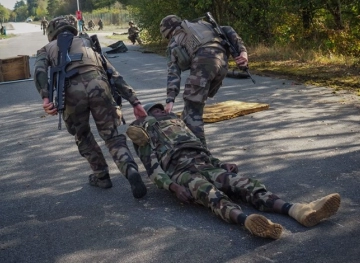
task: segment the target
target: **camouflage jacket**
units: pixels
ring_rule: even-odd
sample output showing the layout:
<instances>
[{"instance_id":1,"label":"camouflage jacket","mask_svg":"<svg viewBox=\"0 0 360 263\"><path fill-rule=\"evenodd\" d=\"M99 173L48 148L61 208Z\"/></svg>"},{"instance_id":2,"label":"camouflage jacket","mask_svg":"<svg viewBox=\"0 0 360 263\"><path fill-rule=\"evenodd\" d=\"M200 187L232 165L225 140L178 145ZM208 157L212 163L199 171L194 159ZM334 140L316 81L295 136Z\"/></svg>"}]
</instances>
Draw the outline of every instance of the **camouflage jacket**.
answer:
<instances>
[{"instance_id":1,"label":"camouflage jacket","mask_svg":"<svg viewBox=\"0 0 360 263\"><path fill-rule=\"evenodd\" d=\"M171 38L167 47L166 54L168 60L167 67L168 71L167 80L167 98L171 98L175 99L180 92L181 74L181 69L177 63L177 59L173 52L175 48L179 47L180 43L177 42L176 39L181 39L184 37L178 35L186 34L183 29L179 27L174 30L173 37ZM241 38L232 27L228 26L221 26L229 41L237 50L238 48L239 53L247 51ZM205 44L202 48L221 50L225 51L228 58L230 54L229 50L225 50L223 46L216 42L212 42ZM196 53L190 58L193 62L197 54Z\"/></svg>"},{"instance_id":2,"label":"camouflage jacket","mask_svg":"<svg viewBox=\"0 0 360 263\"><path fill-rule=\"evenodd\" d=\"M210 162L216 167L220 167L223 163L218 159L213 157L207 149L202 144L198 138L189 130L184 122L173 113L171 113L166 116L157 119L151 116L134 121L131 125L141 126L145 129L149 137L148 143L143 146L134 145L137 154L144 165L145 168L150 179L156 184L158 188L163 188L169 190L169 187L172 182L171 177L176 171L171 170L173 166L171 163L178 153L184 149L198 151L206 153L209 157ZM190 158L188 162L189 164L192 160ZM186 165L186 163L182 163L182 165Z\"/></svg>"},{"instance_id":3,"label":"camouflage jacket","mask_svg":"<svg viewBox=\"0 0 360 263\"><path fill-rule=\"evenodd\" d=\"M140 32L140 29L135 25L131 26L128 28L128 35L130 36L135 35L135 34Z\"/></svg>"},{"instance_id":4,"label":"camouflage jacket","mask_svg":"<svg viewBox=\"0 0 360 263\"><path fill-rule=\"evenodd\" d=\"M102 66L99 54L92 49L90 39L85 35L83 36L74 36L72 44L69 51L69 54L75 54L82 53L83 55L81 61L74 61L66 68L66 72L75 68L79 70L79 74L84 74L91 71L97 71L106 77L106 74ZM35 63L34 78L35 85L42 98L48 98L48 67L57 65L58 51L57 40L53 40L45 46L38 50ZM113 77L117 91L119 92L124 99L130 102L130 104L134 104L137 99L135 92L131 86L126 83L126 82L116 69L112 66L108 60L106 60L107 66L108 69L112 69L113 73L112 77Z\"/></svg>"},{"instance_id":5,"label":"camouflage jacket","mask_svg":"<svg viewBox=\"0 0 360 263\"><path fill-rule=\"evenodd\" d=\"M46 29L47 25L48 27L49 22L46 20L42 20L41 23L41 29Z\"/></svg>"}]
</instances>

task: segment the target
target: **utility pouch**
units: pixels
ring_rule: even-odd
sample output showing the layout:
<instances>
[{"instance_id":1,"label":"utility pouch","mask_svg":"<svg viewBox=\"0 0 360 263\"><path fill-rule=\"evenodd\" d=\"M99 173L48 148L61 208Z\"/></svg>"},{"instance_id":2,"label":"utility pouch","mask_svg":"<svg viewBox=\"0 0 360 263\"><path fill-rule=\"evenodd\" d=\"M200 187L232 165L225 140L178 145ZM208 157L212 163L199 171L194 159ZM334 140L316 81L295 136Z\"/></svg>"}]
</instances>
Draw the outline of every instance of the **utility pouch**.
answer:
<instances>
[{"instance_id":1,"label":"utility pouch","mask_svg":"<svg viewBox=\"0 0 360 263\"><path fill-rule=\"evenodd\" d=\"M186 71L186 70L190 69L191 61L190 57L185 49L186 48L180 47L175 47L173 50L173 54L176 58L177 60L177 64L180 68L182 71Z\"/></svg>"}]
</instances>

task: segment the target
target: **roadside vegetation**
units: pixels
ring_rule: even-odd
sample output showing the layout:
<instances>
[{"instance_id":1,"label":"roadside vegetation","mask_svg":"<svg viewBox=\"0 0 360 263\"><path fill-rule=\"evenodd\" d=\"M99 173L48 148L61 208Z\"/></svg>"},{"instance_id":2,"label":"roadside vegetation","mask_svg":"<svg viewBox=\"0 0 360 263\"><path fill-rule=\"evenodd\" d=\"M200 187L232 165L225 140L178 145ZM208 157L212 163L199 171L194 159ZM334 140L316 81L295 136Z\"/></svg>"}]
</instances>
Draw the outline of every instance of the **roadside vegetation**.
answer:
<instances>
[{"instance_id":1,"label":"roadside vegetation","mask_svg":"<svg viewBox=\"0 0 360 263\"><path fill-rule=\"evenodd\" d=\"M162 55L165 54L166 42L162 40L159 31L159 24L162 18L170 14L175 14L184 19L190 20L203 17L209 11L220 25L230 25L237 31L244 41L248 49L250 71L254 74L285 77L304 83L313 85L328 86L334 89L334 93L338 89L345 89L360 93L360 2L351 0L246 0L242 1L234 0L158 0L154 1L144 0L78 0L85 21L91 19L96 23L101 18L104 23L104 29L113 32L117 29L126 29L129 20L133 20L142 29L140 36L144 42L144 48ZM39 21L45 16L49 20L53 17L61 15L75 14L77 7L76 1L54 0L22 0L15 3L14 10L5 9L0 3L0 16L6 21L24 21L29 18L35 21ZM122 40L127 39L127 35L117 35L110 38ZM230 67L235 67L234 63L230 60Z\"/></svg>"}]
</instances>

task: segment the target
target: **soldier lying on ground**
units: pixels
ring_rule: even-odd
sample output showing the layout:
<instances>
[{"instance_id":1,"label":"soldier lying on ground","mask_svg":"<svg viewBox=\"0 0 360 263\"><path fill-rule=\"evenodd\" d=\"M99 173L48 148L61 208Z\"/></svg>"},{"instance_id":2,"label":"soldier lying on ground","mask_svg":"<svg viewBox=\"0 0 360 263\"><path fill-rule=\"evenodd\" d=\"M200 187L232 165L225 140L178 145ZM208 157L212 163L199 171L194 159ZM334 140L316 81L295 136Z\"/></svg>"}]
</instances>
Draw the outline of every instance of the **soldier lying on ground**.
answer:
<instances>
[{"instance_id":1,"label":"soldier lying on ground","mask_svg":"<svg viewBox=\"0 0 360 263\"><path fill-rule=\"evenodd\" d=\"M237 202L249 203L257 209L264 212L273 212L288 215L307 227L314 226L324 219L328 218L336 213L340 205L340 195L336 193L328 195L322 198L307 204L297 203L289 203L282 200L276 195L266 190L265 186L256 180L237 174L238 170L237 165L224 163L211 155L207 148L203 146L199 139L187 128L184 122L173 113L166 113L162 104L145 104L144 109L149 113L147 117L138 119L129 126L127 134L133 142L137 153L145 167L150 179L159 187L174 192L179 199L184 202L194 202L209 208L225 221L242 225L254 235L267 238L277 239L281 236L283 228L280 224L274 223L263 216L258 214L245 215Z\"/></svg>"}]
</instances>

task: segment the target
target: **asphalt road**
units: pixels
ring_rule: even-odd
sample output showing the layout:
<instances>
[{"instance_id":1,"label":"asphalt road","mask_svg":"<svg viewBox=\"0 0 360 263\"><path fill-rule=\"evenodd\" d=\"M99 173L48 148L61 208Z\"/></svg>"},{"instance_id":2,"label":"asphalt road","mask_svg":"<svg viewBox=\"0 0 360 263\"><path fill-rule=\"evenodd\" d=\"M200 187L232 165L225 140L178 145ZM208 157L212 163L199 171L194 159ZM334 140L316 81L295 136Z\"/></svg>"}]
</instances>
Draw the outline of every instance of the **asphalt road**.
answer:
<instances>
[{"instance_id":1,"label":"asphalt road","mask_svg":"<svg viewBox=\"0 0 360 263\"><path fill-rule=\"evenodd\" d=\"M334 192L340 193L342 197L341 207L335 216L312 228L305 228L290 218L282 215L262 213L275 222L282 224L285 229L282 237L275 241L254 237L241 227L225 223L204 207L182 204L169 192L158 189L146 176L144 168L139 166L148 190L147 196L139 201L133 198L128 183L118 171L106 149L95 131L96 138L107 156L114 187L107 190L98 189L88 185L87 180L90 170L84 159L79 155L72 137L64 130L57 130L57 118L44 115L41 105L41 100L32 81L0 84L0 166L2 170L0 177L0 262L11 263L54 262L58 263L79 262L119 262L123 263L146 262L309 262L313 263L344 262L359 262L360 225L359 198L360 155L359 130L359 97L346 92L334 92L330 89L305 86L290 80L254 76L257 82L255 86L249 79L225 79L223 85L215 99L209 100L208 104L229 100L269 103L271 109L225 121L205 125L209 147L215 155L225 161L237 163L242 174L258 179L265 183L269 191L276 193L286 200L297 202L308 202ZM166 58L157 55L143 52L140 46L127 44L129 52L114 55L110 60L135 89L143 103L164 101L166 84ZM30 55L47 42L40 29L35 33L19 33L17 37L0 41L0 58L17 55ZM123 109L128 124L134 119L130 105L125 102ZM103 47L114 42L101 33L99 37ZM181 110L182 102L181 95L177 100L174 110ZM254 209L248 206L242 206L247 213L255 213ZM34 58L30 58L30 66L33 71ZM126 124L120 130L125 131Z\"/></svg>"}]
</instances>

